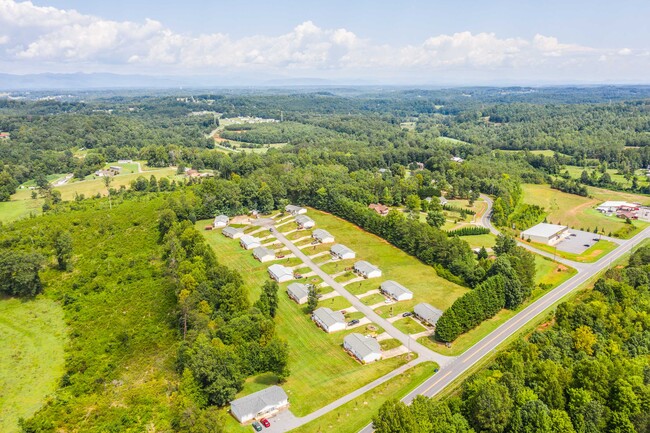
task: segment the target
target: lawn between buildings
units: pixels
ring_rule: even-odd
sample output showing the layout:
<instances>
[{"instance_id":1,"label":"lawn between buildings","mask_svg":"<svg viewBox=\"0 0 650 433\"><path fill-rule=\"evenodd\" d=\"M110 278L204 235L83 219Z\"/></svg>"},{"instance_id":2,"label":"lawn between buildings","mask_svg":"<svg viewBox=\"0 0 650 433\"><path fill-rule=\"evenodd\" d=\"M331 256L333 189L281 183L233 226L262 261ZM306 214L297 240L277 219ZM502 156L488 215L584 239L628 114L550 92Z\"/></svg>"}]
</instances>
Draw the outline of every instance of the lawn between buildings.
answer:
<instances>
[{"instance_id":1,"label":"lawn between buildings","mask_svg":"<svg viewBox=\"0 0 650 433\"><path fill-rule=\"evenodd\" d=\"M576 274L576 270L536 254L535 259L537 271L535 282L537 287L532 291L531 297L516 310L511 310L503 309L493 317L487 320L483 321L480 325L458 337L451 345L451 347L447 347L442 343L436 341L431 337L421 337L417 340L422 344L439 353L449 356L456 356L460 355L502 324L509 319L545 294L550 290L561 284ZM543 289L538 286L549 287L548 289Z\"/></svg>"},{"instance_id":2,"label":"lawn between buildings","mask_svg":"<svg viewBox=\"0 0 650 433\"><path fill-rule=\"evenodd\" d=\"M524 203L541 206L547 214L546 219L551 223L566 225L572 228L588 231L592 231L598 227L599 233L610 234L623 238L629 238L648 226L648 223L640 221L632 221L633 228L629 230L630 225L626 223L624 219L606 216L595 210L596 206L605 201L610 200L632 201L646 204L650 203L650 197L642 195L619 192L597 188L588 187L589 194L593 197L583 197L551 189L549 185L522 184Z\"/></svg>"},{"instance_id":3,"label":"lawn between buildings","mask_svg":"<svg viewBox=\"0 0 650 433\"><path fill-rule=\"evenodd\" d=\"M54 392L64 371L65 323L61 306L50 299L42 298L26 301L12 298L0 299L0 333L2 340L0 347L0 431L7 433L19 432L18 418L29 418L41 407L47 396Z\"/></svg>"},{"instance_id":4,"label":"lawn between buildings","mask_svg":"<svg viewBox=\"0 0 650 433\"><path fill-rule=\"evenodd\" d=\"M306 305L298 305L289 298L285 292L289 282L280 284L278 313L276 317L276 329L278 334L288 342L290 376L282 386L290 397L292 412L298 416L303 416L390 372L407 361L405 355L362 366L342 349L343 337L352 332L366 332L364 327L328 334L316 326L306 312ZM252 252L244 250L239 246L238 240L230 239L222 235L220 230L205 231L201 229L211 222L204 220L196 222L196 228L200 230L214 249L220 263L239 271L242 276L251 301L255 301L259 296L262 284L269 280L267 269L272 263L283 263L283 260L264 263L260 263L252 257ZM278 380L268 375L262 375L249 379L239 397L249 394ZM322 306L333 307L343 306L347 301L341 296L321 301ZM226 431L238 431L236 420L227 421L227 426L233 425ZM349 318L360 318L355 312Z\"/></svg>"}]
</instances>

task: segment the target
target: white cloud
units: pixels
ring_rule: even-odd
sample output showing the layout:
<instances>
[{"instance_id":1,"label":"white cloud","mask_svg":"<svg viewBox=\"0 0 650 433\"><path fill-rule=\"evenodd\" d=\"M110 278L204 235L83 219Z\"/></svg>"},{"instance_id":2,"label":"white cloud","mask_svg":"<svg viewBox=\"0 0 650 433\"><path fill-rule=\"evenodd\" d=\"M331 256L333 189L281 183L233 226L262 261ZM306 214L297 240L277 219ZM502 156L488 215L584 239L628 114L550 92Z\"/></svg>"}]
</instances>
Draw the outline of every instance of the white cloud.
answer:
<instances>
[{"instance_id":1,"label":"white cloud","mask_svg":"<svg viewBox=\"0 0 650 433\"><path fill-rule=\"evenodd\" d=\"M142 22L114 21L69 10L37 6L30 2L0 0L0 28L5 36L0 36L0 64L22 65L23 70L43 71L53 67L69 70L102 70L111 72L206 73L222 72L235 73L241 72L289 74L306 72L336 74L340 76L427 76L432 73L454 75L465 73L501 75L550 74L579 77L592 66L600 64L598 71L607 71L607 65L620 74L625 67L621 62L631 62L629 68L639 70L640 62L647 68L648 57L627 48L601 49L563 42L554 37L538 34L529 39L519 37L503 38L488 32L474 34L468 31L432 36L418 44L399 46L380 44L361 38L347 28L323 29L310 20L300 24L287 33L277 36L256 35L235 39L224 33L193 35L176 33L157 21L149 20Z\"/></svg>"}]
</instances>

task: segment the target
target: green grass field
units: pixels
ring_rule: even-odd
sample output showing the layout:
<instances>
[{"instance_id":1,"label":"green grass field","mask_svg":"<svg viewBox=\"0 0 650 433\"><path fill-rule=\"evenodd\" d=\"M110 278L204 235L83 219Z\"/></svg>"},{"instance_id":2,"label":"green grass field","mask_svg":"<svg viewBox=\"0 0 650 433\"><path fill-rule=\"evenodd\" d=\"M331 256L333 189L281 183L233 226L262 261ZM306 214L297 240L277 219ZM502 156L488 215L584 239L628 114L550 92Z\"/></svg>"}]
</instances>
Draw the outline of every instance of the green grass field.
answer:
<instances>
[{"instance_id":1,"label":"green grass field","mask_svg":"<svg viewBox=\"0 0 650 433\"><path fill-rule=\"evenodd\" d=\"M0 222L5 223L14 221L28 217L32 214L39 215L42 213L42 207L44 200L39 198L35 199L30 198L32 190L26 189L19 189L11 198L9 202L0 202Z\"/></svg>"},{"instance_id":2,"label":"green grass field","mask_svg":"<svg viewBox=\"0 0 650 433\"><path fill-rule=\"evenodd\" d=\"M20 417L28 418L42 406L48 396L54 392L64 371L64 348L66 330L61 307L56 303L48 299L39 299L28 301L23 301L16 299L0 299L0 374L0 432L11 433L20 431L17 423Z\"/></svg>"},{"instance_id":3,"label":"green grass field","mask_svg":"<svg viewBox=\"0 0 650 433\"><path fill-rule=\"evenodd\" d=\"M406 357L402 356L364 366L353 360L341 347L343 339L351 330L328 334L317 327L306 313L304 305L300 306L291 301L286 294L286 287L289 283L280 284L279 308L276 323L278 335L286 339L289 345L289 366L291 373L283 387L291 399L292 410L297 416L302 416L315 410L361 386L374 380L406 362ZM232 240L221 235L220 230L210 231L201 231L214 249L220 262L241 272L251 302L259 297L261 285L269 279L266 269L271 262L262 264L253 258L251 252L241 249L237 240ZM322 301L323 307L342 306L346 300L340 296L332 299ZM250 379L253 383L237 396L242 396L255 390L255 379ZM199 230L210 221L198 221L196 226ZM272 379L266 376L265 383ZM235 425L231 431L238 431Z\"/></svg>"},{"instance_id":4,"label":"green grass field","mask_svg":"<svg viewBox=\"0 0 650 433\"><path fill-rule=\"evenodd\" d=\"M404 317L392 323L397 329L406 334L415 334L426 331L425 327L411 317Z\"/></svg>"},{"instance_id":5,"label":"green grass field","mask_svg":"<svg viewBox=\"0 0 650 433\"><path fill-rule=\"evenodd\" d=\"M642 203L650 203L650 197L641 195L618 192L595 188L589 188L589 192L593 197L583 197L551 189L548 185L526 184L522 186L524 194L524 203L533 204L543 207L547 213L547 222L567 225L572 228L590 231L596 228L603 230L606 235L610 233L614 234L618 231L626 228L625 221L619 218L605 216L595 210L596 206L606 200L617 200L636 201ZM621 237L629 238L644 228L648 226L647 222L633 221L634 229Z\"/></svg>"},{"instance_id":6,"label":"green grass field","mask_svg":"<svg viewBox=\"0 0 650 433\"><path fill-rule=\"evenodd\" d=\"M583 171L586 171L590 175L596 169L593 167L583 167L568 165L561 170L561 172L568 171L570 176L575 179L580 179ZM626 179L624 175L620 174L617 169L606 169L613 181L619 183L626 188L632 186L632 181ZM646 186L648 183L648 178L646 175L646 170L638 169L635 172L639 186ZM598 176L602 175L599 171Z\"/></svg>"},{"instance_id":7,"label":"green grass field","mask_svg":"<svg viewBox=\"0 0 650 433\"><path fill-rule=\"evenodd\" d=\"M461 239L465 241L469 244L471 248L479 248L484 247L487 249L493 248L496 242L496 236L490 233L489 234L466 236L462 236Z\"/></svg>"},{"instance_id":8,"label":"green grass field","mask_svg":"<svg viewBox=\"0 0 650 433\"><path fill-rule=\"evenodd\" d=\"M349 433L356 433L371 422L372 417L376 414L382 404L389 398L401 399L431 376L437 367L436 363L424 362L412 368L344 405L309 423L291 431L291 433L319 433L326 432Z\"/></svg>"}]
</instances>

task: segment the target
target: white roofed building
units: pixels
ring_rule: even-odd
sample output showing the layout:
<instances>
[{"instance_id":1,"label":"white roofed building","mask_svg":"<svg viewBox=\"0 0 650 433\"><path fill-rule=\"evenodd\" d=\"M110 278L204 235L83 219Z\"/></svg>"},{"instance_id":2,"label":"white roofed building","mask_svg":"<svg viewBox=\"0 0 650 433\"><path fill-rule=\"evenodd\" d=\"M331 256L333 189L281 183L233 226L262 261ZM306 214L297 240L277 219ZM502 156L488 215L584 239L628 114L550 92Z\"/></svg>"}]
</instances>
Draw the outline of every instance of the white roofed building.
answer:
<instances>
[{"instance_id":1,"label":"white roofed building","mask_svg":"<svg viewBox=\"0 0 650 433\"><path fill-rule=\"evenodd\" d=\"M342 259L354 259L356 256L355 252L349 248L341 244L335 244L330 248L330 252L333 258L344 260Z\"/></svg>"},{"instance_id":2,"label":"white roofed building","mask_svg":"<svg viewBox=\"0 0 650 433\"><path fill-rule=\"evenodd\" d=\"M295 279L292 270L284 266L277 264L272 264L267 270L271 278L279 283L281 283Z\"/></svg>"},{"instance_id":3,"label":"white roofed building","mask_svg":"<svg viewBox=\"0 0 650 433\"><path fill-rule=\"evenodd\" d=\"M249 250L260 247L261 245L261 241L259 238L249 235L243 235L240 239L240 243L241 247L247 250Z\"/></svg>"},{"instance_id":4,"label":"white roofed building","mask_svg":"<svg viewBox=\"0 0 650 433\"><path fill-rule=\"evenodd\" d=\"M315 223L312 219L305 215L298 215L295 219L296 222L299 228L304 229L309 229L314 227Z\"/></svg>"},{"instance_id":5,"label":"white roofed building","mask_svg":"<svg viewBox=\"0 0 650 433\"><path fill-rule=\"evenodd\" d=\"M613 214L620 210L624 210L628 211L637 210L639 209L640 205L639 203L633 203L622 201L607 201L602 203L596 208L599 212L607 214Z\"/></svg>"},{"instance_id":6,"label":"white roofed building","mask_svg":"<svg viewBox=\"0 0 650 433\"><path fill-rule=\"evenodd\" d=\"M365 364L376 361L382 358L380 343L374 338L357 333L351 333L344 338L343 345L344 349L360 361Z\"/></svg>"},{"instance_id":7,"label":"white roofed building","mask_svg":"<svg viewBox=\"0 0 650 433\"><path fill-rule=\"evenodd\" d=\"M229 217L225 215L220 215L216 216L213 223L213 227L216 228L226 227L228 225L229 221Z\"/></svg>"},{"instance_id":8,"label":"white roofed building","mask_svg":"<svg viewBox=\"0 0 650 433\"><path fill-rule=\"evenodd\" d=\"M313 239L321 243L333 243L334 241L334 236L325 230L321 229L317 229L313 231L312 236Z\"/></svg>"},{"instance_id":9,"label":"white roofed building","mask_svg":"<svg viewBox=\"0 0 650 433\"><path fill-rule=\"evenodd\" d=\"M435 326L438 320L442 315L443 311L439 310L427 303L421 303L414 306L414 313L416 317L432 326Z\"/></svg>"},{"instance_id":10,"label":"white roofed building","mask_svg":"<svg viewBox=\"0 0 650 433\"><path fill-rule=\"evenodd\" d=\"M548 245L554 245L556 244L570 235L568 227L560 225L544 223L541 223L527 230L521 232L520 237L524 240L529 240Z\"/></svg>"},{"instance_id":11,"label":"white roofed building","mask_svg":"<svg viewBox=\"0 0 650 433\"><path fill-rule=\"evenodd\" d=\"M385 295L397 301L409 300L413 298L413 293L409 290L400 284L396 282L391 280L387 280L380 285L380 291Z\"/></svg>"},{"instance_id":12,"label":"white roofed building","mask_svg":"<svg viewBox=\"0 0 650 433\"><path fill-rule=\"evenodd\" d=\"M285 211L295 216L295 215L299 215L307 213L307 209L299 206L292 205L288 205L285 207Z\"/></svg>"},{"instance_id":13,"label":"white roofed building","mask_svg":"<svg viewBox=\"0 0 650 433\"><path fill-rule=\"evenodd\" d=\"M299 304L303 304L308 301L309 291L308 287L304 284L300 283L290 283L287 288L287 293L289 297Z\"/></svg>"},{"instance_id":14,"label":"white roofed building","mask_svg":"<svg viewBox=\"0 0 650 433\"><path fill-rule=\"evenodd\" d=\"M276 258L275 253L274 251L264 247L260 246L253 250L253 256L262 263L274 260Z\"/></svg>"},{"instance_id":15,"label":"white roofed building","mask_svg":"<svg viewBox=\"0 0 650 433\"><path fill-rule=\"evenodd\" d=\"M381 277L382 273L379 268L367 262L362 260L355 263L354 268L355 273L365 278L372 278Z\"/></svg>"},{"instance_id":16,"label":"white roofed building","mask_svg":"<svg viewBox=\"0 0 650 433\"><path fill-rule=\"evenodd\" d=\"M230 413L241 423L246 423L257 418L266 417L273 415L283 409L287 408L289 404L287 395L281 387L275 385L241 398L231 401Z\"/></svg>"},{"instance_id":17,"label":"white roofed building","mask_svg":"<svg viewBox=\"0 0 650 433\"><path fill-rule=\"evenodd\" d=\"M326 332L330 333L346 329L346 324L345 319L342 313L338 311L333 311L326 307L321 307L312 312L312 320Z\"/></svg>"},{"instance_id":18,"label":"white roofed building","mask_svg":"<svg viewBox=\"0 0 650 433\"><path fill-rule=\"evenodd\" d=\"M231 227L227 227L222 230L222 234L227 237L234 239L236 239L241 238L244 234L243 229Z\"/></svg>"}]
</instances>

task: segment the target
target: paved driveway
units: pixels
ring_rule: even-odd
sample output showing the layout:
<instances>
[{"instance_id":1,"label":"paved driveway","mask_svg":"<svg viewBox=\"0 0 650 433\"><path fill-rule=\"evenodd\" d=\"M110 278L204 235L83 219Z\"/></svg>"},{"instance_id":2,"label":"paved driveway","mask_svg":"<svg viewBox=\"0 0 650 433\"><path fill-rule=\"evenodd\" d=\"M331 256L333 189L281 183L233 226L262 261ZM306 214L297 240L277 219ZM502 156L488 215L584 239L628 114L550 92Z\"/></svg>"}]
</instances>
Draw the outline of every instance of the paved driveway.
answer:
<instances>
[{"instance_id":1,"label":"paved driveway","mask_svg":"<svg viewBox=\"0 0 650 433\"><path fill-rule=\"evenodd\" d=\"M560 251L576 254L581 254L596 243L600 236L596 234L584 231L576 230L570 230L571 235L558 243L554 246Z\"/></svg>"}]
</instances>

